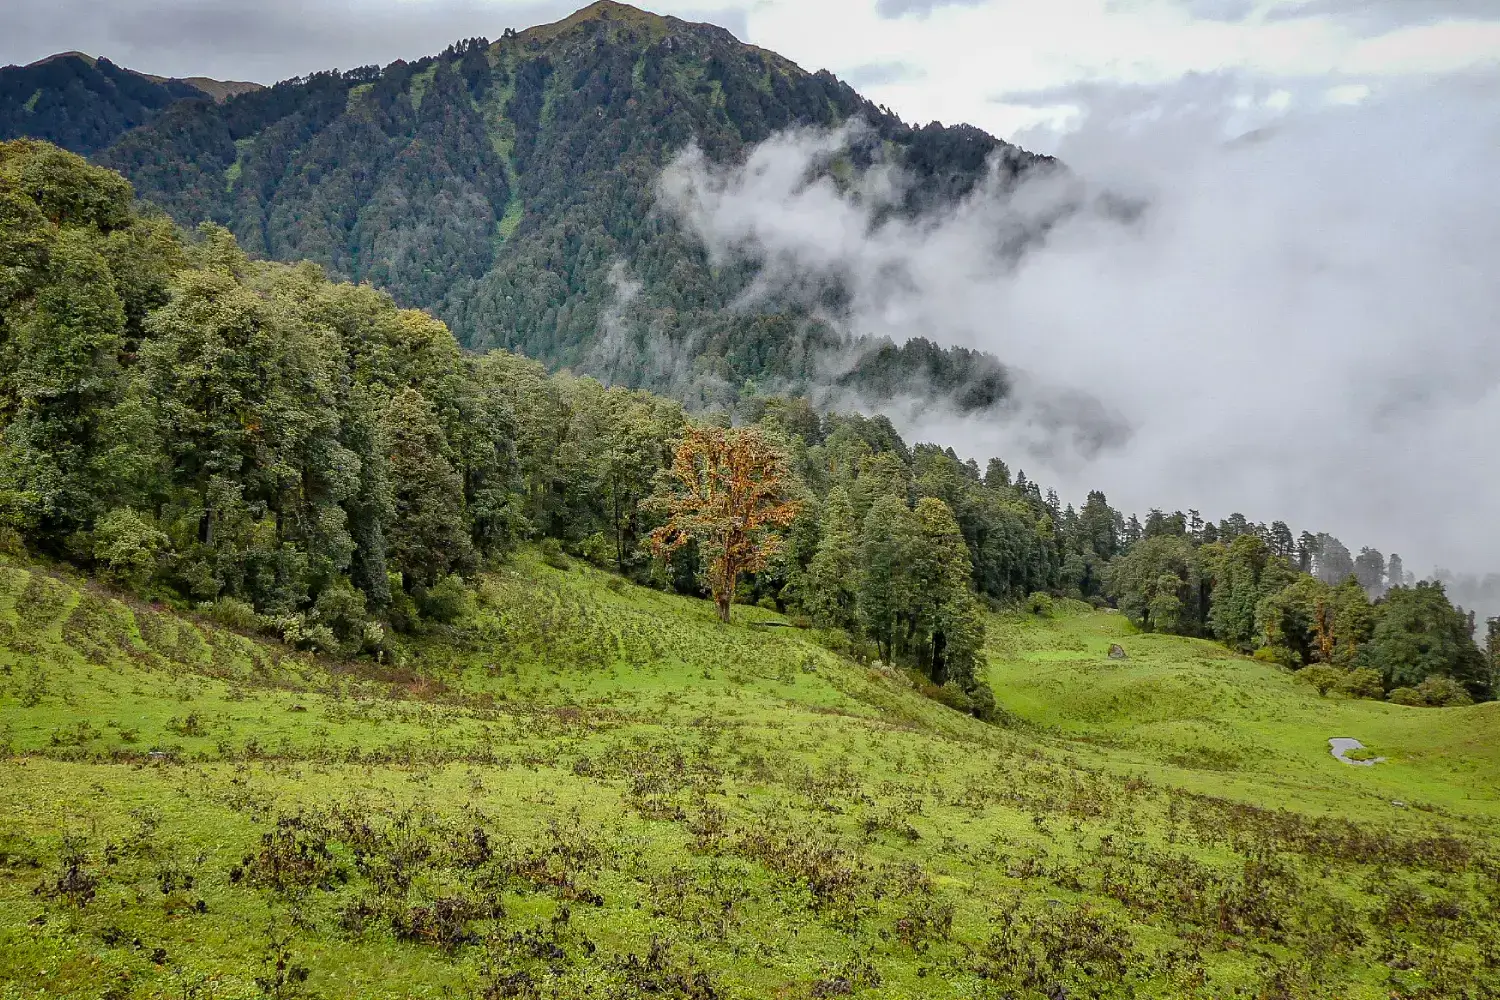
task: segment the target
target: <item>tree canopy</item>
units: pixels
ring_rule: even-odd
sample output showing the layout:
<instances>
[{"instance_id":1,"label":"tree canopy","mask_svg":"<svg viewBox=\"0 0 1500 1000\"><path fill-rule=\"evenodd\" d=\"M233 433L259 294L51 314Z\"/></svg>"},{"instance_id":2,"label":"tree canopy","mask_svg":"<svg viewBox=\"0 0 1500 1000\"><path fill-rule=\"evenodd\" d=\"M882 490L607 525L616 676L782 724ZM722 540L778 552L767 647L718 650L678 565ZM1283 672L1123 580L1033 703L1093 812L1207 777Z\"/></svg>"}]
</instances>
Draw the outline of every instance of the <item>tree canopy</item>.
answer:
<instances>
[{"instance_id":1,"label":"tree canopy","mask_svg":"<svg viewBox=\"0 0 1500 1000\"><path fill-rule=\"evenodd\" d=\"M803 399L754 393L729 410L692 413L666 398L546 369L509 351L464 352L442 322L373 288L330 281L318 265L256 261L220 226L183 234L161 217L134 208L128 182L44 142L0 143L0 544L75 563L143 594L254 622L299 645L351 656L391 654L391 636L451 619L468 576L530 538L647 583L714 598L725 619L734 600L759 603L847 636L849 653L905 667L949 703L985 716L994 705L983 679L984 606L1016 605L1036 594L1116 605L1142 629L1211 637L1283 666L1337 669L1343 689L1439 705L1492 694L1493 665L1474 643L1474 619L1452 604L1442 584L1375 574L1374 549L1329 581L1349 550L1333 537L1255 523L1237 513L1214 524L1194 511L1125 516L1095 490L1078 510L998 458L981 465L937 444L908 445L886 417L817 412Z\"/></svg>"}]
</instances>

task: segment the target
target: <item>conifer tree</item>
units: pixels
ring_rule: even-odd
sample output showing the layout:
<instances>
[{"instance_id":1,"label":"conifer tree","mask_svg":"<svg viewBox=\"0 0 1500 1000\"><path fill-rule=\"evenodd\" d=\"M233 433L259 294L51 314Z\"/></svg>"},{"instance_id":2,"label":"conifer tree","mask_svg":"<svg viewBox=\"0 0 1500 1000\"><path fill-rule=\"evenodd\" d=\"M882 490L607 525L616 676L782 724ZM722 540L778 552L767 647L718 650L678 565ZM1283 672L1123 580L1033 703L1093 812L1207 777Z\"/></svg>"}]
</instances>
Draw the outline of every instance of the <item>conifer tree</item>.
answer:
<instances>
[{"instance_id":1,"label":"conifer tree","mask_svg":"<svg viewBox=\"0 0 1500 1000\"><path fill-rule=\"evenodd\" d=\"M856 624L859 572L859 540L856 532L852 508L845 489L835 486L824 503L820 541L807 573L805 606L815 621L823 625L840 628L851 628Z\"/></svg>"}]
</instances>

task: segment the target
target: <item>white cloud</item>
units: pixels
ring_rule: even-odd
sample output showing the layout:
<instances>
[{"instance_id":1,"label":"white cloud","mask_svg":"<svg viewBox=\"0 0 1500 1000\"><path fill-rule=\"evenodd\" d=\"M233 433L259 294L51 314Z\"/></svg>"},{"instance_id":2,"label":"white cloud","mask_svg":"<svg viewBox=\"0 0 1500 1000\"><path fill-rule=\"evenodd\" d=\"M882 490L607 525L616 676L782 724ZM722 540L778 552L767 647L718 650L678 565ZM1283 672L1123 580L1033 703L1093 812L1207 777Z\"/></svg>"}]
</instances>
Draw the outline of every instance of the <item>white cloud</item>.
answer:
<instances>
[{"instance_id":1,"label":"white cloud","mask_svg":"<svg viewBox=\"0 0 1500 1000\"><path fill-rule=\"evenodd\" d=\"M924 17L893 20L878 16L870 0L765 0L749 10L747 26L752 41L786 54L806 67L845 72L873 63L900 62L923 69L923 77L870 83L866 95L914 121L970 122L1003 136L1036 122L1036 113L993 98L1015 90L1032 90L1081 83L1167 83L1191 72L1233 71L1254 75L1301 78L1320 75L1385 77L1451 71L1500 59L1500 4L1493 19L1460 23L1445 18L1474 15L1480 4L1444 0L1443 16L1401 16L1400 10L1421 6L1421 0L1379 4L1383 16L1374 20L1362 4L1321 3L1301 17L1244 17L1255 5L1218 2L1216 8L1174 0L1047 0L995 0L977 5L933 6Z\"/></svg>"},{"instance_id":2,"label":"white cloud","mask_svg":"<svg viewBox=\"0 0 1500 1000\"><path fill-rule=\"evenodd\" d=\"M1166 86L1075 91L1081 128L1050 141L1086 183L1051 178L1004 200L992 192L941 218L875 221L892 178L880 173L850 193L808 178L808 168L840 145L842 136L802 133L779 137L736 170L685 158L664 179L663 198L718 255L745 253L767 260L766 281L778 287L819 274L841 275L854 293L849 330L983 347L1045 384L1088 392L1131 423L1129 443L1096 456L1055 450L1060 441L1031 423L947 421L918 428L976 457L999 453L1077 496L1097 486L1125 507L1195 507L1221 517L1235 509L1402 553L1413 568L1483 569L1500 565L1500 532L1492 519L1500 469L1488 456L1500 427L1500 191L1500 109L1485 96L1494 79L1454 79L1428 87L1390 86L1355 105L1328 103L1317 79L1292 88L1220 73ZM1102 186L1150 200L1150 210L1130 225L1093 211L1076 212L1013 266L996 248L1052 209ZM1248 93L1239 128L1261 126L1252 139L1226 143L1226 110Z\"/></svg>"}]
</instances>

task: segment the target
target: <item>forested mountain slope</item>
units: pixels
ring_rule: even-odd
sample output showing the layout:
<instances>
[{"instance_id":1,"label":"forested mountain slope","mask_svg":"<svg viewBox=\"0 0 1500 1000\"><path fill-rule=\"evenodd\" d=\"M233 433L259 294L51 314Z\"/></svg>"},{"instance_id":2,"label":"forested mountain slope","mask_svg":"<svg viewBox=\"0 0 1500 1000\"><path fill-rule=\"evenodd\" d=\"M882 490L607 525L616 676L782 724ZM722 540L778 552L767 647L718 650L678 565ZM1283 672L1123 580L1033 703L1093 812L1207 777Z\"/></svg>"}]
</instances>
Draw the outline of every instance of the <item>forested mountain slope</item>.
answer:
<instances>
[{"instance_id":1,"label":"forested mountain slope","mask_svg":"<svg viewBox=\"0 0 1500 1000\"><path fill-rule=\"evenodd\" d=\"M128 130L147 123L168 106L181 100L219 100L258 88L253 84L217 81L201 77L188 80L170 79L143 74L79 53L70 51L24 66L0 67L0 141L21 137L43 138L78 153L89 154L106 147Z\"/></svg>"},{"instance_id":2,"label":"forested mountain slope","mask_svg":"<svg viewBox=\"0 0 1500 1000\"><path fill-rule=\"evenodd\" d=\"M1012 174L1044 161L967 126L912 128L825 72L808 73L773 53L740 43L724 29L653 15L606 0L561 21L489 42L472 39L430 59L312 75L218 104L182 104L125 136L98 157L187 226L210 218L230 228L248 253L280 260L315 259L341 277L374 283L405 305L431 308L469 348L507 347L552 364L571 365L625 384L648 386L721 403L748 378L788 385L804 383L818 373L818 356L841 345L837 334L800 307L729 310L750 279L744 268L717 270L672 221L652 212L661 167L693 141L721 162L791 125L830 126L856 116L872 126L855 157L892 160L916 179L906 207L913 211L969 192L997 153ZM984 355L918 344L873 355L853 382L879 397L918 381L955 394L967 408L988 406L1007 392L1004 369ZM600 348L609 311L634 285L624 345Z\"/></svg>"}]
</instances>

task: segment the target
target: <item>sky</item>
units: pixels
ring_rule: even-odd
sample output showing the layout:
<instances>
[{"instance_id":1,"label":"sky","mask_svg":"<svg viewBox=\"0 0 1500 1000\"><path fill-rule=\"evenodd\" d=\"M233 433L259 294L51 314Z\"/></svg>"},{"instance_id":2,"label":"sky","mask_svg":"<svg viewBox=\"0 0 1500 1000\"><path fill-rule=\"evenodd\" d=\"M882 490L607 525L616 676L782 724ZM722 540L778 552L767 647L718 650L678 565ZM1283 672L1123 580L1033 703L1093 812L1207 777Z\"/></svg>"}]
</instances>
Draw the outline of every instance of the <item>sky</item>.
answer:
<instances>
[{"instance_id":1,"label":"sky","mask_svg":"<svg viewBox=\"0 0 1500 1000\"><path fill-rule=\"evenodd\" d=\"M849 332L913 336L990 350L1023 374L1015 411L1006 418L962 421L931 412L902 414L904 428L980 459L999 453L1075 501L1095 487L1124 509L1196 508L1217 519L1235 510L1402 554L1411 570L1500 571L1500 463L1490 458L1500 434L1500 128L1500 0L654 0L651 10L716 23L811 70L828 68L909 121L968 122L1069 164L1069 179L985 193L961 210L914 224L877 222L873 209L901 180L874 174L854 193L806 186L804 170L846 139L837 133L783 135L755 154L760 171L724 170L686 156L663 178L662 199L716 252L779 261L786 273L823 269L855 284ZM577 4L525 0L8 0L0 62L22 62L74 48L150 73L270 82L290 75L430 55L456 39L559 19ZM1083 448L1048 403L1083 393L1129 433L1105 450ZM997 237L1069 205L1069 215L1017 265L995 255ZM1093 209L1101 192L1150 206L1130 224Z\"/></svg>"},{"instance_id":2,"label":"sky","mask_svg":"<svg viewBox=\"0 0 1500 1000\"><path fill-rule=\"evenodd\" d=\"M1500 3L1495 0L840 0L655 0L644 5L658 12L722 25L744 40L777 51L810 70L829 69L911 121L970 122L1001 136L1078 112L1076 103L1061 101L1042 107L1015 96L1092 84L1162 85L1190 73L1234 71L1271 78L1386 79L1445 72L1493 60L1500 52ZM500 33L565 17L580 0L170 0L7 0L0 63L24 63L59 51L80 50L149 73L269 82L318 70L376 64L433 54L457 38Z\"/></svg>"}]
</instances>

